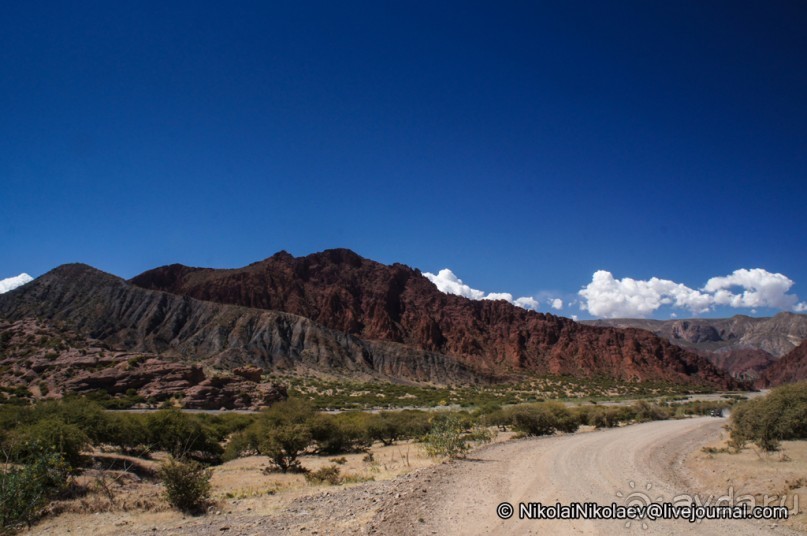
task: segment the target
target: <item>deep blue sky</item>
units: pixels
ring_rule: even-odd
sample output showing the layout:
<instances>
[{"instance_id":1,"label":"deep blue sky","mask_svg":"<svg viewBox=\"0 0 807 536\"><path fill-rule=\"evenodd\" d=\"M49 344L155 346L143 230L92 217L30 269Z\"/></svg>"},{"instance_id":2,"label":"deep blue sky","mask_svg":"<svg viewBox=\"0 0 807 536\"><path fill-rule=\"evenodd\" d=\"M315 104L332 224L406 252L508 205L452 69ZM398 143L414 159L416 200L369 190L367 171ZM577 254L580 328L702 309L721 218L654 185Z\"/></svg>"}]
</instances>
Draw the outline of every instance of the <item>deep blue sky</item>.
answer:
<instances>
[{"instance_id":1,"label":"deep blue sky","mask_svg":"<svg viewBox=\"0 0 807 536\"><path fill-rule=\"evenodd\" d=\"M401 262L432 272L448 266L474 288L524 295L574 295L601 268L621 277L670 279L695 288L742 267L783 273L797 284L790 290L807 299L807 31L807 5L802 1L743 2L693 1L672 2L114 2L20 2L3 4L0 30L0 278L26 272L36 276L64 262L82 261L125 277L168 262L235 268L284 249L298 256L333 247L347 247L381 262Z\"/></svg>"}]
</instances>

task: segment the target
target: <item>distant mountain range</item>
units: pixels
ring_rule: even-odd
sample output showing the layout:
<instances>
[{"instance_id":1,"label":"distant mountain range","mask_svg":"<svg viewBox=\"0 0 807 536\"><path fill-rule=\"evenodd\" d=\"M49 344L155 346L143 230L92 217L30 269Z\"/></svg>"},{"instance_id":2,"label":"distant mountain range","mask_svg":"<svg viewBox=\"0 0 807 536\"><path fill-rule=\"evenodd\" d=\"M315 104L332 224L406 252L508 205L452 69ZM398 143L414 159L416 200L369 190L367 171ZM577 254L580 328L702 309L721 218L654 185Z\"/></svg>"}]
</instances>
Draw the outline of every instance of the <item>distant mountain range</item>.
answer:
<instances>
[{"instance_id":1,"label":"distant mountain range","mask_svg":"<svg viewBox=\"0 0 807 536\"><path fill-rule=\"evenodd\" d=\"M674 344L697 352L707 358L720 369L728 372L735 377L756 381L763 376L763 372L776 363L779 359L791 352L807 338L807 315L784 312L768 318L754 318L742 315L721 319L690 319L672 320L620 319L585 321L586 324L604 327L644 329L666 339ZM780 383L787 377L775 376ZM792 379L807 379L806 374Z\"/></svg>"},{"instance_id":2,"label":"distant mountain range","mask_svg":"<svg viewBox=\"0 0 807 536\"><path fill-rule=\"evenodd\" d=\"M645 329L654 333L682 347L696 350L714 352L726 352L732 350L761 350L776 358L781 357L792 350L807 338L807 315L782 312L773 317L765 318L754 318L743 315L737 315L730 318L718 319L679 319L671 320L619 319L584 321L585 324L608 327Z\"/></svg>"},{"instance_id":3,"label":"distant mountain range","mask_svg":"<svg viewBox=\"0 0 807 536\"><path fill-rule=\"evenodd\" d=\"M154 392L162 369L172 363L212 371L248 370L306 372L351 378L442 384L508 381L535 374L566 374L581 377L605 377L628 381L650 380L731 388L736 383L705 358L644 330L589 326L562 317L528 311L503 301L476 301L442 293L417 270L400 264L388 266L363 258L348 250L330 250L298 258L283 252L243 268L223 270L172 265L153 269L127 281L82 264L64 265L19 288L0 296L0 334L15 345L0 349L0 370L6 372L0 381L52 382L57 389L69 376L72 386L125 386L133 354L144 354L135 364L158 371L150 376L137 367ZM26 340L35 346L53 326L67 333L51 352L23 347ZM215 381L185 369L173 372L198 390ZM87 349L101 345L109 352L95 351L95 366L88 366ZM92 340L85 348L63 342L65 338ZM70 355L83 364L73 375Z\"/></svg>"}]
</instances>

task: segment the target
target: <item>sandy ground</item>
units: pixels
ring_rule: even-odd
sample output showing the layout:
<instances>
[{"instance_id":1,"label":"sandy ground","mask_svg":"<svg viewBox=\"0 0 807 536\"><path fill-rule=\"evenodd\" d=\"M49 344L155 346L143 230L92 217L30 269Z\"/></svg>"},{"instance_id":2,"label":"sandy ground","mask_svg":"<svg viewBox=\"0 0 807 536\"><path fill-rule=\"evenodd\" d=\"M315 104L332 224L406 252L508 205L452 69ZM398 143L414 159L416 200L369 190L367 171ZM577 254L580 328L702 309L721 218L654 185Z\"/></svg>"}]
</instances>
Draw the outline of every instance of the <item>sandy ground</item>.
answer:
<instances>
[{"instance_id":1,"label":"sandy ground","mask_svg":"<svg viewBox=\"0 0 807 536\"><path fill-rule=\"evenodd\" d=\"M375 480L337 488L302 485L295 476L262 475L260 458L237 460L218 469L213 479L219 506L210 516L184 517L172 511L152 512L108 512L95 515L64 514L37 525L34 534L170 534L174 535L353 534L413 535L426 534L470 535L477 534L708 534L712 535L805 534L792 530L795 525L772 521L704 521L692 524L686 521L562 521L499 519L495 513L498 503L540 502L547 504L593 501L602 504L623 504L662 499L668 502L685 494L726 493L726 484L742 487L742 493L764 494L788 481L797 485L790 493L802 492L799 474L806 476L807 458L803 442L784 446L793 456L760 461L752 450L736 455L702 452L703 445L719 448L725 440L724 419L704 418L654 422L614 429L548 437L499 442L474 450L468 459L434 466L411 444L407 462L403 445L375 453L374 470L358 454L348 456L342 472L364 474L374 471ZM312 467L330 463L327 458L307 461Z\"/></svg>"},{"instance_id":2,"label":"sandy ground","mask_svg":"<svg viewBox=\"0 0 807 536\"><path fill-rule=\"evenodd\" d=\"M704 449L691 452L685 459L685 465L691 474L696 475L702 494L718 497L742 497L751 495L758 504L786 505L795 515L782 524L807 533L807 448L807 441L783 441L779 452L765 453L751 444L738 453L728 452L729 433L724 431L715 440L708 443Z\"/></svg>"}]
</instances>

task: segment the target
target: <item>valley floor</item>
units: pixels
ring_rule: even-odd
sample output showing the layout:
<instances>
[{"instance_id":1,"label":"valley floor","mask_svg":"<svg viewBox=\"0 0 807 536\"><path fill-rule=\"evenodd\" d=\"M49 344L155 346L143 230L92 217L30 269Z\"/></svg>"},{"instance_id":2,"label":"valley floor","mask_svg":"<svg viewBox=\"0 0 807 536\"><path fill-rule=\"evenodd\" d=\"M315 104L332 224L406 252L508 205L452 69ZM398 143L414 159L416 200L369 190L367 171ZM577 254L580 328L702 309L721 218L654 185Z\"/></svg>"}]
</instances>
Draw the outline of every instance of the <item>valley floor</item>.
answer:
<instances>
[{"instance_id":1,"label":"valley floor","mask_svg":"<svg viewBox=\"0 0 807 536\"><path fill-rule=\"evenodd\" d=\"M281 485L275 495L264 493L271 476L259 476L259 459L236 460L215 470L214 489L231 491L220 500L217 511L202 517L184 517L172 511L65 514L48 520L33 528L32 534L176 534L201 536L216 534L258 535L284 533L307 534L531 534L712 534L716 535L803 534L807 526L803 512L788 521L704 521L694 524L684 521L633 522L631 527L624 521L562 521L499 519L495 513L498 503L541 502L548 504L593 501L603 504L623 504L638 497L669 501L684 494L697 494L705 502L714 496L755 494L761 502L763 494L786 493L791 507L795 496L807 502L807 490L797 476L807 474L807 445L803 442L785 442L784 454L766 455L748 449L736 455L719 452L725 442L724 419L702 418L652 422L613 429L549 437L497 442L471 452L469 459L432 466L415 445L395 447L375 454L378 480L339 488ZM350 456L344 466L346 472L362 472L359 454Z\"/></svg>"}]
</instances>

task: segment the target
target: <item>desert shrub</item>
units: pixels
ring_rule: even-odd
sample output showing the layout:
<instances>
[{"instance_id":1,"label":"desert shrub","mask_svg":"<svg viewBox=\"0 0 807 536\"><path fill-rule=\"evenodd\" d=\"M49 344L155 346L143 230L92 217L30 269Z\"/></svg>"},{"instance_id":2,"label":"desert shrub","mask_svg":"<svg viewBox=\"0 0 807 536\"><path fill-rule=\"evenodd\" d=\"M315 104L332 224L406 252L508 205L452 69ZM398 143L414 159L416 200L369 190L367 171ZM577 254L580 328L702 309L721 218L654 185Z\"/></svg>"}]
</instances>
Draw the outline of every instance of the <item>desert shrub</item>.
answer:
<instances>
[{"instance_id":1,"label":"desert shrub","mask_svg":"<svg viewBox=\"0 0 807 536\"><path fill-rule=\"evenodd\" d=\"M223 441L228 437L247 428L256 421L256 416L252 414L228 413L211 415L209 414L202 414L194 415L206 429L208 429L218 441Z\"/></svg>"},{"instance_id":2,"label":"desert shrub","mask_svg":"<svg viewBox=\"0 0 807 536\"><path fill-rule=\"evenodd\" d=\"M275 464L283 473L290 471L299 471L301 467L298 457L307 449L312 440L310 428L304 424L287 424L269 430L259 446L259 452L269 457L271 462Z\"/></svg>"},{"instance_id":3,"label":"desert shrub","mask_svg":"<svg viewBox=\"0 0 807 536\"><path fill-rule=\"evenodd\" d=\"M355 412L332 415L320 414L309 419L308 424L311 430L312 438L316 442L318 451L324 454L333 454L362 451L371 445L372 441L370 429L374 416L366 413Z\"/></svg>"},{"instance_id":4,"label":"desert shrub","mask_svg":"<svg viewBox=\"0 0 807 536\"><path fill-rule=\"evenodd\" d=\"M309 472L305 474L306 481L312 484L322 484L337 485L343 482L340 473L340 469L335 465L320 468L319 470Z\"/></svg>"},{"instance_id":5,"label":"desert shrub","mask_svg":"<svg viewBox=\"0 0 807 536\"><path fill-rule=\"evenodd\" d=\"M305 424L308 420L314 416L314 408L309 402L299 399L290 398L290 399L277 403L262 411L259 417L259 422L269 427L273 427L291 424Z\"/></svg>"},{"instance_id":6,"label":"desert shrub","mask_svg":"<svg viewBox=\"0 0 807 536\"><path fill-rule=\"evenodd\" d=\"M197 462L172 459L162 465L159 475L166 489L166 498L171 505L180 511L193 514L203 512L209 499L211 487L210 483L211 471Z\"/></svg>"},{"instance_id":7,"label":"desert shrub","mask_svg":"<svg viewBox=\"0 0 807 536\"><path fill-rule=\"evenodd\" d=\"M485 402L478 407L474 413L475 417L480 417L484 415L492 414L501 410L502 408L501 404L494 402Z\"/></svg>"},{"instance_id":8,"label":"desert shrub","mask_svg":"<svg viewBox=\"0 0 807 536\"><path fill-rule=\"evenodd\" d=\"M25 464L32 463L51 453L56 453L73 469L81 466L84 460L81 452L91 445L87 435L77 425L67 424L54 418L40 420L28 426L19 426L6 436L4 450L9 453L14 461Z\"/></svg>"},{"instance_id":9,"label":"desert shrub","mask_svg":"<svg viewBox=\"0 0 807 536\"><path fill-rule=\"evenodd\" d=\"M499 408L480 416L480 422L486 426L495 426L499 428L499 430L503 431L508 427L512 426L513 422L512 417L513 412L512 409L503 409Z\"/></svg>"},{"instance_id":10,"label":"desert shrub","mask_svg":"<svg viewBox=\"0 0 807 536\"><path fill-rule=\"evenodd\" d=\"M245 455L250 455L259 454L262 437L266 432L265 427L260 427L253 424L244 430L233 434L226 444L222 458L225 461L229 461Z\"/></svg>"},{"instance_id":11,"label":"desert shrub","mask_svg":"<svg viewBox=\"0 0 807 536\"><path fill-rule=\"evenodd\" d=\"M73 397L67 397L60 401L50 401L40 402L32 406L28 418L33 421L56 419L66 424L74 425L82 430L93 443L105 442L105 435L109 420L102 407L92 401L85 398Z\"/></svg>"},{"instance_id":12,"label":"desert shrub","mask_svg":"<svg viewBox=\"0 0 807 536\"><path fill-rule=\"evenodd\" d=\"M732 411L731 422L731 440L734 447L740 447L750 440L765 451L773 451L778 450L781 440L807 439L807 381L775 388L766 396L739 403Z\"/></svg>"},{"instance_id":13,"label":"desert shrub","mask_svg":"<svg viewBox=\"0 0 807 536\"><path fill-rule=\"evenodd\" d=\"M459 458L463 457L469 448L468 440L465 435L465 426L461 419L455 414L450 414L443 416L439 416L433 423L431 430L424 438L424 443L427 454L434 457L438 457Z\"/></svg>"},{"instance_id":14,"label":"desert shrub","mask_svg":"<svg viewBox=\"0 0 807 536\"><path fill-rule=\"evenodd\" d=\"M427 428L427 421L423 415L409 411L403 411L399 412L383 412L378 414L370 415L367 424L367 433L371 441L379 441L384 445L389 446L402 439L408 439L419 436L426 432ZM418 427L418 421L422 421L425 426Z\"/></svg>"},{"instance_id":15,"label":"desert shrub","mask_svg":"<svg viewBox=\"0 0 807 536\"><path fill-rule=\"evenodd\" d=\"M314 416L313 407L307 402L297 399L291 399L278 403L263 411L245 428L233 434L227 444L224 454L224 459L233 459L242 455L258 454L267 456L283 472L299 468L298 456L307 449L312 441L312 436L309 422Z\"/></svg>"},{"instance_id":16,"label":"desert shrub","mask_svg":"<svg viewBox=\"0 0 807 536\"><path fill-rule=\"evenodd\" d=\"M150 442L156 449L166 451L176 458L184 458L189 457L201 460L216 462L220 460L223 449L212 433L206 428L202 426L198 420L177 410L162 410L147 416L146 425L150 435Z\"/></svg>"},{"instance_id":17,"label":"desert shrub","mask_svg":"<svg viewBox=\"0 0 807 536\"><path fill-rule=\"evenodd\" d=\"M580 424L592 426L599 428L610 428L618 426L623 422L630 420L628 412L623 407L615 406L589 406L585 407L574 408Z\"/></svg>"},{"instance_id":18,"label":"desert shrub","mask_svg":"<svg viewBox=\"0 0 807 536\"><path fill-rule=\"evenodd\" d=\"M118 447L125 453L137 455L143 455L149 452L152 434L147 427L147 415L128 413L109 413L107 416L107 424L102 442Z\"/></svg>"},{"instance_id":19,"label":"desert shrub","mask_svg":"<svg viewBox=\"0 0 807 536\"><path fill-rule=\"evenodd\" d=\"M66 487L68 479L68 466L59 454L52 452L42 454L20 467L9 467L5 469L0 469L0 534L8 533L24 525L29 525L40 513L50 500L56 496Z\"/></svg>"},{"instance_id":20,"label":"desert shrub","mask_svg":"<svg viewBox=\"0 0 807 536\"><path fill-rule=\"evenodd\" d=\"M635 421L640 422L663 420L669 419L672 413L671 411L658 405L651 404L648 402L643 400L633 404L630 408L633 413Z\"/></svg>"},{"instance_id":21,"label":"desert shrub","mask_svg":"<svg viewBox=\"0 0 807 536\"><path fill-rule=\"evenodd\" d=\"M576 431L579 425L578 419L565 407L558 403L548 402L517 407L511 409L511 420L513 428L529 436L551 435L557 431L570 433Z\"/></svg>"}]
</instances>

